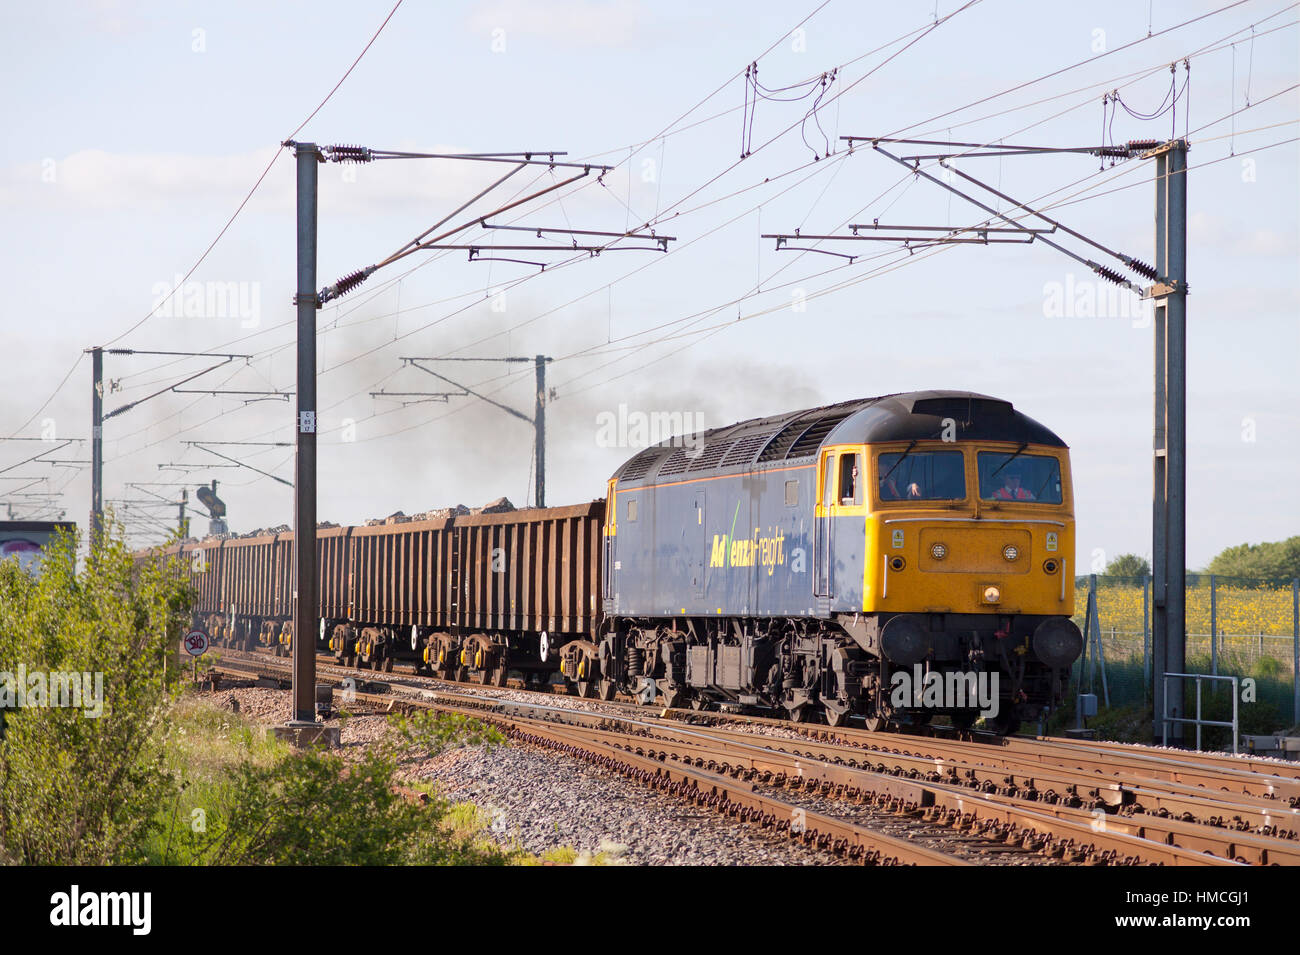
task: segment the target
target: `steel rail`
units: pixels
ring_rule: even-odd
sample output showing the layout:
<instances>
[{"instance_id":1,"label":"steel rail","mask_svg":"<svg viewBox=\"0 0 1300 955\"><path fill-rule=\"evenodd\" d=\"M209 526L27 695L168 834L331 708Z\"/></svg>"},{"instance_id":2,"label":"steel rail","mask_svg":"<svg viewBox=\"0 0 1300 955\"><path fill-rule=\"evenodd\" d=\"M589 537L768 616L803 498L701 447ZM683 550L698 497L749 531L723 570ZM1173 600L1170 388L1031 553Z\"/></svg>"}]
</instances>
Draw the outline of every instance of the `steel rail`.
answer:
<instances>
[{"instance_id":1,"label":"steel rail","mask_svg":"<svg viewBox=\"0 0 1300 955\"><path fill-rule=\"evenodd\" d=\"M803 809L725 774L684 765L667 764L606 742L603 733L500 712L498 705L464 706L434 697L422 700L334 687L332 691L346 702L357 701L380 705L388 710L427 709L474 717L505 727L514 739L553 749L621 773L640 783L799 840L806 844L864 864L891 865L972 865L967 861L842 819ZM216 664L213 669L237 673L245 668L280 673L284 668L271 664L242 661Z\"/></svg>"}]
</instances>

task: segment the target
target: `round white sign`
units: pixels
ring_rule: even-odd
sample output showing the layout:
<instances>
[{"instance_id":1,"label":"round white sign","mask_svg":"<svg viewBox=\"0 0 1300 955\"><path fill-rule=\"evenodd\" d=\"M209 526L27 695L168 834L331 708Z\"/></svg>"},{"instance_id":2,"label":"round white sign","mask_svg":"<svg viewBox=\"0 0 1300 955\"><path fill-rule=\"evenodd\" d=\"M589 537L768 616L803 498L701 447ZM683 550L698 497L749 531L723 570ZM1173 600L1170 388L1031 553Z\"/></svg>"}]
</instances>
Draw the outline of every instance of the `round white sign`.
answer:
<instances>
[{"instance_id":1,"label":"round white sign","mask_svg":"<svg viewBox=\"0 0 1300 955\"><path fill-rule=\"evenodd\" d=\"M207 635L201 631L197 630L193 630L185 635L181 643L188 654L197 657L203 655L209 647L209 639Z\"/></svg>"}]
</instances>

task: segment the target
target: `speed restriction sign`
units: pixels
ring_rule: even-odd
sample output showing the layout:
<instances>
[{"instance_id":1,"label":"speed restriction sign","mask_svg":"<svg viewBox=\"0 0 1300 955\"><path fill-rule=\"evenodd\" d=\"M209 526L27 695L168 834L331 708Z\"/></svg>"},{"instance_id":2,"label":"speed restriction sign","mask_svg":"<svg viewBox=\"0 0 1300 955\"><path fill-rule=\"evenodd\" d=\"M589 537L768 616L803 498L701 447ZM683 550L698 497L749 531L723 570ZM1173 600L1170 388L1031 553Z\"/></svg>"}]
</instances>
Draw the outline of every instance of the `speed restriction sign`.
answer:
<instances>
[{"instance_id":1,"label":"speed restriction sign","mask_svg":"<svg viewBox=\"0 0 1300 955\"><path fill-rule=\"evenodd\" d=\"M209 639L207 635L201 631L197 630L193 630L185 635L182 642L185 650L192 656L197 657L203 655L209 647Z\"/></svg>"}]
</instances>

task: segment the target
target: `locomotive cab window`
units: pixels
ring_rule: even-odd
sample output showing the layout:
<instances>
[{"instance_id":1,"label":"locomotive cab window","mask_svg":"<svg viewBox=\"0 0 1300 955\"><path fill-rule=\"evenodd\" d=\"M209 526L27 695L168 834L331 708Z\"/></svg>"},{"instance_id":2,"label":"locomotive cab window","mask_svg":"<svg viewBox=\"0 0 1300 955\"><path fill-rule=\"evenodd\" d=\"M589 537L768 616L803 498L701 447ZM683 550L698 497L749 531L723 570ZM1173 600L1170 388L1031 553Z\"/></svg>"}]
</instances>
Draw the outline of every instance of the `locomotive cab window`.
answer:
<instances>
[{"instance_id":1,"label":"locomotive cab window","mask_svg":"<svg viewBox=\"0 0 1300 955\"><path fill-rule=\"evenodd\" d=\"M824 483L822 499L823 506L828 508L835 504L834 492L835 472L836 455L832 454L825 459L824 472Z\"/></svg>"},{"instance_id":2,"label":"locomotive cab window","mask_svg":"<svg viewBox=\"0 0 1300 955\"><path fill-rule=\"evenodd\" d=\"M937 501L964 500L966 496L963 454L959 451L918 451L909 449L901 452L882 452L877 459L878 489L880 501Z\"/></svg>"},{"instance_id":3,"label":"locomotive cab window","mask_svg":"<svg viewBox=\"0 0 1300 955\"><path fill-rule=\"evenodd\" d=\"M1019 501L1058 504L1062 503L1062 491L1059 461L1054 457L1039 455L1029 455L1018 452L979 452L978 463L981 499L995 501Z\"/></svg>"},{"instance_id":4,"label":"locomotive cab window","mask_svg":"<svg viewBox=\"0 0 1300 955\"><path fill-rule=\"evenodd\" d=\"M839 503L843 505L860 505L862 501L861 472L861 454L842 454L840 458Z\"/></svg>"}]
</instances>

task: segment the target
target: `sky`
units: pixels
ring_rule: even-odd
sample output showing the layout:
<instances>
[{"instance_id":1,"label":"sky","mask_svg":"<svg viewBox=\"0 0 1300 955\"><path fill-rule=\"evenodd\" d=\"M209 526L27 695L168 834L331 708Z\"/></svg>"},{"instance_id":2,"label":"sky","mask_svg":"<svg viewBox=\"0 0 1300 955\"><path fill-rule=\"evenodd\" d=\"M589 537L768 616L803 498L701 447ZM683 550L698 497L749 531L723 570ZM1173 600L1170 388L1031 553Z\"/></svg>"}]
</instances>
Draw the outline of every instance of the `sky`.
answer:
<instances>
[{"instance_id":1,"label":"sky","mask_svg":"<svg viewBox=\"0 0 1300 955\"><path fill-rule=\"evenodd\" d=\"M763 234L846 235L849 223L963 227L984 223L990 214L844 135L1074 147L1183 136L1188 138L1188 566L1201 567L1226 546L1300 534L1297 361L1300 355L1299 6L1279 2L895 3L401 2L382 0L341 3L95 2L15 6L0 40L5 88L0 174L7 372L0 393L0 438L0 457L0 499L18 518L89 513L90 348L135 349L105 356L106 411L149 398L105 422L105 492L139 544L158 539L177 511L159 499L216 479L234 532L292 522L292 487L294 433L294 379L295 161L279 144L310 116L297 140L425 153L566 152L556 160L613 166L493 217L488 213L562 181L566 169L527 166L451 222L669 235L668 252L626 239L598 256L564 251L569 235L467 228L461 245L556 245L555 251L415 251L318 313L319 518L341 523L496 499L531 500L532 427L475 394L530 415L535 393L532 363L445 359L547 356L547 504L577 503L604 495L606 478L666 421L700 428L852 398L936 387L1004 397L1063 437L1072 452L1081 572L1126 551L1150 556L1154 341L1148 305L1041 242L903 249L898 242L802 240L781 251ZM513 168L494 163L412 158L319 166L319 287L387 258ZM1154 257L1154 163L1069 153L980 158L965 151L955 167L1106 247L1148 262ZM409 404L375 392L462 391L400 360L414 355L473 394ZM928 162L922 167L1003 213L1013 205ZM1110 255L1057 232L1072 252L1124 270ZM234 353L235 359L144 355L146 350ZM895 143L895 156L936 149ZM753 63L763 96L745 79Z\"/></svg>"}]
</instances>

